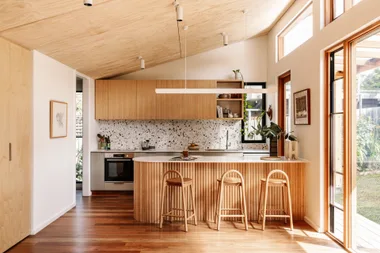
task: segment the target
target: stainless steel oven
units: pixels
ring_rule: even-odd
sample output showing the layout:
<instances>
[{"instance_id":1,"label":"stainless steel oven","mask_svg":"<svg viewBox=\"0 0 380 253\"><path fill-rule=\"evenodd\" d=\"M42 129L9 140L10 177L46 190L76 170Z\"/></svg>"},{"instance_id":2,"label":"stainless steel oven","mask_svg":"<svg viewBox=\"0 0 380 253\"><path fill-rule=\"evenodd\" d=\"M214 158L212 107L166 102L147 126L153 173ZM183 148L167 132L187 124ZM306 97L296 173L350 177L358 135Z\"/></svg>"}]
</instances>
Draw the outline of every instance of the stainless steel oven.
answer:
<instances>
[{"instance_id":1,"label":"stainless steel oven","mask_svg":"<svg viewBox=\"0 0 380 253\"><path fill-rule=\"evenodd\" d=\"M133 154L119 154L107 153L105 156L105 174L104 172L105 179L104 177L105 182L128 182L133 183L134 177L134 175Z\"/></svg>"}]
</instances>

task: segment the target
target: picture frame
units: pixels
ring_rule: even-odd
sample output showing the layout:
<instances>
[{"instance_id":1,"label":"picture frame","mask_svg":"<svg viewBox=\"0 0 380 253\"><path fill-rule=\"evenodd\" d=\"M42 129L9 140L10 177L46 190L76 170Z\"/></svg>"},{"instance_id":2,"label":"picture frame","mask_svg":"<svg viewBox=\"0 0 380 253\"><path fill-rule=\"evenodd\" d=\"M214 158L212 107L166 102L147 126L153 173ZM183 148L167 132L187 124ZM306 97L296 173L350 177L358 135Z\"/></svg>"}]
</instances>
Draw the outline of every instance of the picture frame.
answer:
<instances>
[{"instance_id":1,"label":"picture frame","mask_svg":"<svg viewBox=\"0 0 380 253\"><path fill-rule=\"evenodd\" d=\"M311 123L310 101L310 89L304 89L293 94L293 98L294 118L294 124L297 125L310 125Z\"/></svg>"},{"instance_id":2,"label":"picture frame","mask_svg":"<svg viewBox=\"0 0 380 253\"><path fill-rule=\"evenodd\" d=\"M50 102L50 138L52 139L59 138L63 138L67 137L68 121L68 103L64 102L52 100Z\"/></svg>"}]
</instances>

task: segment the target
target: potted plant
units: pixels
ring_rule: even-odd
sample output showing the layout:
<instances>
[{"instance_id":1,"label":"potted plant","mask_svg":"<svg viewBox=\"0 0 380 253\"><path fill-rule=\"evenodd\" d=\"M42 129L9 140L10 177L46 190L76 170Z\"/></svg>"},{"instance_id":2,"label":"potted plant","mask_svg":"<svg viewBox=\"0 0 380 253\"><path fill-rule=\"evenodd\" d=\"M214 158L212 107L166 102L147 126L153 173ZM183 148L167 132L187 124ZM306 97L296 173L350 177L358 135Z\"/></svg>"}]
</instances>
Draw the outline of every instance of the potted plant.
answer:
<instances>
[{"instance_id":1,"label":"potted plant","mask_svg":"<svg viewBox=\"0 0 380 253\"><path fill-rule=\"evenodd\" d=\"M297 137L290 132L286 133L280 126L273 122L272 123L271 121L269 126L263 125L265 126L260 125L262 117L264 117L266 113L265 111L261 111L263 112L256 118L257 122L257 126L255 127L252 126L253 130L247 134L251 137L255 135L260 135L270 140L270 156L278 156L277 147L277 141L283 136L286 141L297 142Z\"/></svg>"}]
</instances>

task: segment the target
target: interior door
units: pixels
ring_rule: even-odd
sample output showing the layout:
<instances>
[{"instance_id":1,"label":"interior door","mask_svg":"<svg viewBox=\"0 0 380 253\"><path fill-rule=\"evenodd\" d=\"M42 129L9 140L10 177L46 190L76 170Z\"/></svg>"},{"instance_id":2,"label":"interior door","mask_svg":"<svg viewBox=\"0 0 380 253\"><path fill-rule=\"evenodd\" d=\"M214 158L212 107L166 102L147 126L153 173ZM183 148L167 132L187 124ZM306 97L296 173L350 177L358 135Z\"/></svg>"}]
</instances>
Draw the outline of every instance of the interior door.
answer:
<instances>
[{"instance_id":1,"label":"interior door","mask_svg":"<svg viewBox=\"0 0 380 253\"><path fill-rule=\"evenodd\" d=\"M7 233L6 227L9 226L9 208L7 203L10 199L11 190L6 187L7 179L9 175L9 119L9 104L10 82L10 68L9 61L10 63L9 45L6 41L0 38L0 141L0 211L0 252L4 251L11 246L11 242L12 236ZM6 220L8 224L5 224Z\"/></svg>"},{"instance_id":2,"label":"interior door","mask_svg":"<svg viewBox=\"0 0 380 253\"><path fill-rule=\"evenodd\" d=\"M26 237L30 234L31 193L31 129L32 121L31 117L32 99L31 81L32 73L32 56L30 51L8 42L0 39L0 59L2 64L0 64L0 106L1 110L0 117L0 136L1 140L0 145L0 210L0 251L4 251Z\"/></svg>"}]
</instances>

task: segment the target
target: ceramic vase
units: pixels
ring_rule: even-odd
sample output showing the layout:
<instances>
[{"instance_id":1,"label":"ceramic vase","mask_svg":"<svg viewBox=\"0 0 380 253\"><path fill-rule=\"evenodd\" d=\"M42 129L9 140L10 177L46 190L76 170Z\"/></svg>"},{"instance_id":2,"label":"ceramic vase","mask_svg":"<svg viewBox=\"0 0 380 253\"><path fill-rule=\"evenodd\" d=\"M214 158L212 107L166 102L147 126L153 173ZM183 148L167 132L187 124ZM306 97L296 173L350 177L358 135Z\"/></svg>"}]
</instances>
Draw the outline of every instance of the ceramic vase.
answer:
<instances>
[{"instance_id":1,"label":"ceramic vase","mask_svg":"<svg viewBox=\"0 0 380 253\"><path fill-rule=\"evenodd\" d=\"M284 149L285 154L285 158L290 159L298 159L298 141L295 141L285 140L285 151Z\"/></svg>"}]
</instances>

